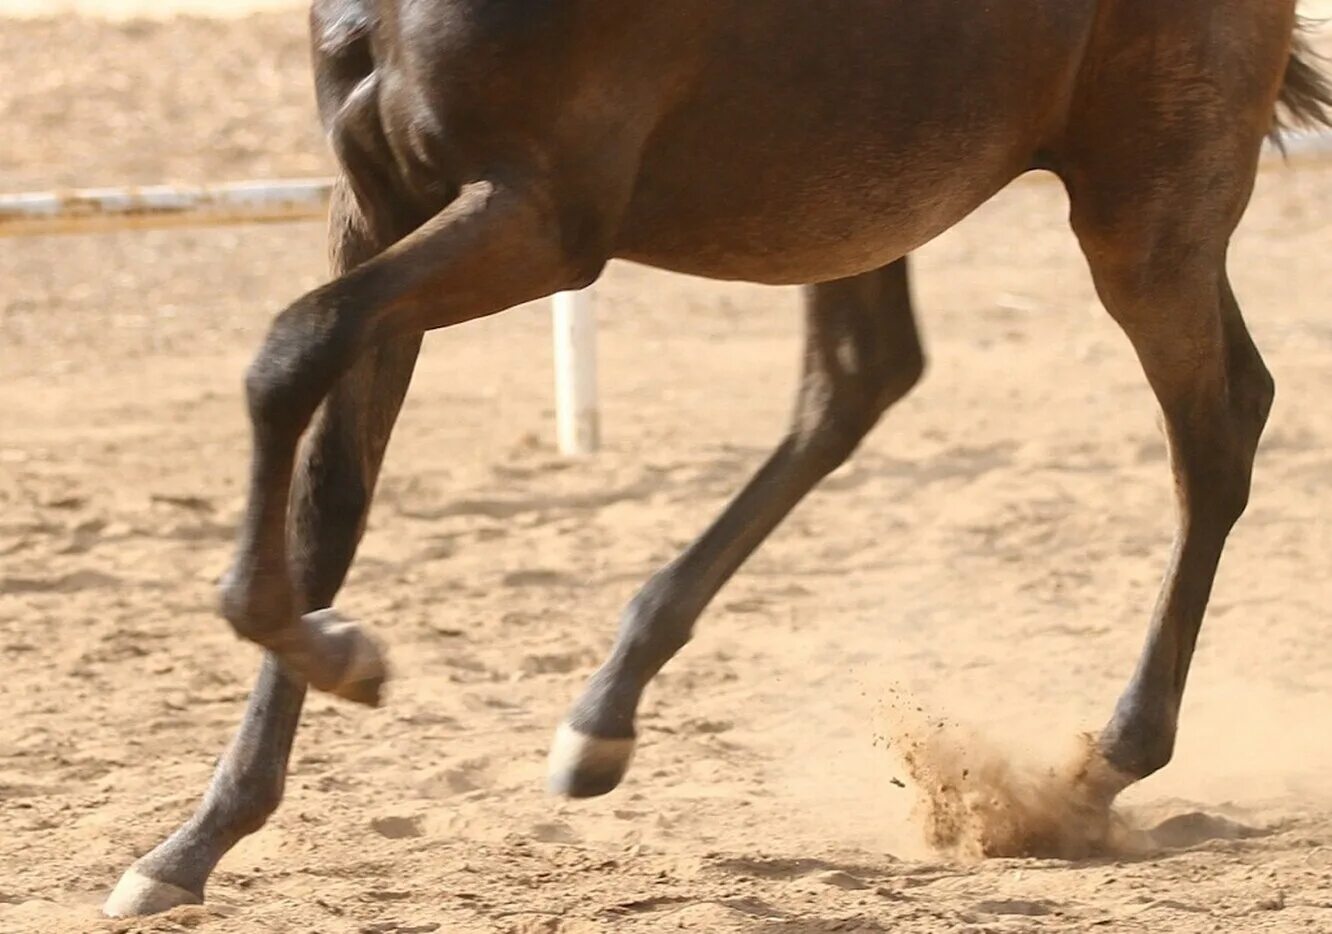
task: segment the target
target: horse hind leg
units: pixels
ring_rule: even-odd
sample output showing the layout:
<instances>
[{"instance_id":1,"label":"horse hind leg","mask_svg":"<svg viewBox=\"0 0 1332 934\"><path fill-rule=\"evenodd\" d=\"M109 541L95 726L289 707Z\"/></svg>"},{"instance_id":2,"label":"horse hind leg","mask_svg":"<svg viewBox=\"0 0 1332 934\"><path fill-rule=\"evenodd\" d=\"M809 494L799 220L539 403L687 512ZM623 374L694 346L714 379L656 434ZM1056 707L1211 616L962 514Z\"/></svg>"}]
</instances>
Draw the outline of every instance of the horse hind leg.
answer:
<instances>
[{"instance_id":1,"label":"horse hind leg","mask_svg":"<svg viewBox=\"0 0 1332 934\"><path fill-rule=\"evenodd\" d=\"M1188 670L1227 536L1247 506L1255 454L1274 396L1274 383L1247 331L1224 270L1202 260L1152 285L1138 280L1126 290L1122 274L1101 268L1096 279L1137 347L1145 371L1162 407L1178 501L1178 527L1171 557L1138 666L1099 739L1100 750L1125 783L1145 777L1165 766L1171 759Z\"/></svg>"},{"instance_id":2,"label":"horse hind leg","mask_svg":"<svg viewBox=\"0 0 1332 934\"><path fill-rule=\"evenodd\" d=\"M1096 746L1110 768L1093 770L1090 780L1105 799L1165 766L1172 756L1186 678L1227 536L1247 506L1255 454L1274 396L1274 382L1248 332L1226 272L1227 244L1251 190L1263 127L1254 126L1251 138L1231 146L1199 143L1198 160L1207 160L1211 174L1196 164L1182 165L1169 184L1149 186L1131 181L1148 175L1131 159L1117 160L1112 152L1097 168L1069 174L1073 223L1103 303L1131 340L1163 415L1177 498L1178 522L1173 549L1140 660Z\"/></svg>"},{"instance_id":3,"label":"horse hind leg","mask_svg":"<svg viewBox=\"0 0 1332 934\"><path fill-rule=\"evenodd\" d=\"M1254 457L1275 395L1274 382L1251 338L1227 275L1228 246L1253 190L1263 143L1272 128L1280 100L1290 106L1294 2L1212 5L1192 0L1171 5L1135 0L1106 7L1083 67L1089 78L1078 87L1055 159L1070 196L1070 218L1104 305L1130 339L1163 415L1177 502L1175 540L1139 662L1097 742L1087 782L1106 802L1124 788L1166 766L1173 754L1186 679L1227 537L1248 505Z\"/></svg>"}]
</instances>

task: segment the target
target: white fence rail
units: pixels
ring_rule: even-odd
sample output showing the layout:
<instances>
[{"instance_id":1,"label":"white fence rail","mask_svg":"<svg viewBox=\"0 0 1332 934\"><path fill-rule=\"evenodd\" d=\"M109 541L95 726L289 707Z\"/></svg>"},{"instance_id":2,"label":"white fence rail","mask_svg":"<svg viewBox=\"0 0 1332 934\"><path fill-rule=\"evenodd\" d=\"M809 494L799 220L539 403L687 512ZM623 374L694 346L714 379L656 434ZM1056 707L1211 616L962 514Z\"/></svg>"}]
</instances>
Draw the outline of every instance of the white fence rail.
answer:
<instances>
[{"instance_id":1,"label":"white fence rail","mask_svg":"<svg viewBox=\"0 0 1332 934\"><path fill-rule=\"evenodd\" d=\"M201 186L146 186L0 195L0 237L106 232L117 230L285 222L324 218L333 182L327 178L244 182ZM585 293L562 293L554 297L553 327L555 336L555 355L558 441L561 452L571 457L594 453L600 445L600 420L597 404L596 339L591 294Z\"/></svg>"},{"instance_id":2,"label":"white fence rail","mask_svg":"<svg viewBox=\"0 0 1332 934\"><path fill-rule=\"evenodd\" d=\"M192 186L172 185L74 190L0 195L0 238L142 229L284 222L323 219L333 183L331 179L289 179ZM559 449L569 456L594 452L600 444L600 422L597 400L595 315L591 293L587 292L555 295L553 316ZM1287 159L1299 160L1332 156L1332 134L1291 134L1283 140ZM1280 158L1275 146L1268 146L1268 164Z\"/></svg>"},{"instance_id":3,"label":"white fence rail","mask_svg":"<svg viewBox=\"0 0 1332 934\"><path fill-rule=\"evenodd\" d=\"M328 178L254 181L198 186L167 185L76 190L0 195L0 237L99 232L117 230L256 223L318 219L324 217L333 182Z\"/></svg>"},{"instance_id":4,"label":"white fence rail","mask_svg":"<svg viewBox=\"0 0 1332 934\"><path fill-rule=\"evenodd\" d=\"M333 180L319 178L240 182L208 185L170 185L70 190L0 195L0 237L102 232L116 230L281 222L320 219L324 216ZM1332 134L1297 133L1286 136L1284 143L1288 159L1299 159L1332 156ZM1275 147L1268 146L1268 163L1280 160Z\"/></svg>"}]
</instances>

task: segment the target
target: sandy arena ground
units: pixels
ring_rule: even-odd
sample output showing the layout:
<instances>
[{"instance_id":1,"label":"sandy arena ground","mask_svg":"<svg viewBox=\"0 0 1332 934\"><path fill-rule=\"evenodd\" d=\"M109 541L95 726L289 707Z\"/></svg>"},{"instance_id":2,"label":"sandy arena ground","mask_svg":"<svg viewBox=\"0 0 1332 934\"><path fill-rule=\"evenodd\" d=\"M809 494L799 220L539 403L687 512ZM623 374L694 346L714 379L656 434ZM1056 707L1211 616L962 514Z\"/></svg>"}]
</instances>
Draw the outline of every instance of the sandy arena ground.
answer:
<instances>
[{"instance_id":1,"label":"sandy arena ground","mask_svg":"<svg viewBox=\"0 0 1332 934\"><path fill-rule=\"evenodd\" d=\"M100 921L95 909L122 870L190 812L237 720L258 659L212 612L213 582L227 560L247 453L239 377L271 314L323 276L323 231L312 225L6 241L0 252L0 932L491 932L580 934L599 931L1332 932L1332 623L1332 302L1332 164L1267 170L1233 253L1234 280L1280 388L1249 511L1229 548L1193 672L1175 764L1124 797L1125 818L1136 828L1163 828L1141 852L1092 861L976 860L924 846L916 791L893 750L876 743L893 697L944 721L971 769L1013 762L1017 779L1040 772L1080 730L1099 726L1133 666L1170 543L1172 495L1153 402L1124 339L1094 302L1055 184L1020 184L919 255L918 295L933 368L925 383L759 553L706 614L697 640L661 677L645 704L641 753L626 786L607 799L569 805L542 792L548 732L608 645L618 610L645 577L698 532L779 438L792 396L799 338L794 291L707 283L616 264L600 287L606 451L573 464L552 451L549 328L543 306L431 336L391 453L370 531L341 604L389 642L397 675L386 707L370 713L319 697L310 700L282 812L222 863L203 906L136 923ZM0 189L328 172L309 94L301 12L113 25L78 19L0 24Z\"/></svg>"}]
</instances>

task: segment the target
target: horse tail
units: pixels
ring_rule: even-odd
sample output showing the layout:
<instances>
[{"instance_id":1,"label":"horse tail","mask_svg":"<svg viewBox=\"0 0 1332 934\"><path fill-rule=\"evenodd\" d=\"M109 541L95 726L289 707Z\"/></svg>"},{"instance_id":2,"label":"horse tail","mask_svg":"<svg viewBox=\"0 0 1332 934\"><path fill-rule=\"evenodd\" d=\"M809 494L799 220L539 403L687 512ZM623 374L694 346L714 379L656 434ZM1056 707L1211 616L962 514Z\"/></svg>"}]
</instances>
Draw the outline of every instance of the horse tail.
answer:
<instances>
[{"instance_id":1,"label":"horse tail","mask_svg":"<svg viewBox=\"0 0 1332 934\"><path fill-rule=\"evenodd\" d=\"M1313 28L1313 22L1302 18L1298 23L1278 100L1278 109L1274 120L1273 137L1279 142L1278 134L1293 128L1310 129L1321 127L1332 127L1332 79L1321 67L1326 61L1313 50L1306 36Z\"/></svg>"}]
</instances>

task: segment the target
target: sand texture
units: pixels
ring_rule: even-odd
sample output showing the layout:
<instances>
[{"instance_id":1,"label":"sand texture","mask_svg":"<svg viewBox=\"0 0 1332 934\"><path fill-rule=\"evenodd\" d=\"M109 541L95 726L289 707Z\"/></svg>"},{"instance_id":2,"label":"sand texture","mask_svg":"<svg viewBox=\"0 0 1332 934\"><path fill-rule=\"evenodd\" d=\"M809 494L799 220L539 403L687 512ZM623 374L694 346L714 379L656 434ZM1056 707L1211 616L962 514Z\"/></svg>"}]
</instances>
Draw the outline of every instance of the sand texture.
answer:
<instances>
[{"instance_id":1,"label":"sand texture","mask_svg":"<svg viewBox=\"0 0 1332 934\"><path fill-rule=\"evenodd\" d=\"M1153 401L1125 339L1096 303L1055 183L1019 183L919 255L917 290L931 367L924 383L763 548L706 613L697 639L662 675L644 703L639 757L625 785L608 798L571 805L543 793L543 762L552 728L608 646L619 610L643 579L686 544L760 463L784 429L800 355L795 291L708 283L616 263L598 288L606 450L582 463L554 452L549 318L540 304L431 336L388 459L368 535L339 606L388 642L395 673L384 708L369 712L320 697L309 701L282 810L221 864L203 905L144 921L100 921L96 907L124 868L189 814L236 723L259 660L213 612L214 582L226 563L240 505L248 442L239 379L272 314L324 277L324 234L317 224L36 239L0 243L0 933L34 932L711 932L1332 932L1332 164L1266 169L1232 254L1233 281L1280 388L1249 508L1228 549L1190 683L1175 764L1123 798L1112 856L983 859L976 796L998 790L1046 807L1048 776L1104 718L1133 667L1171 542L1172 490ZM67 185L321 174L331 170L313 114L301 11L234 19L115 23L74 18L0 22L0 191ZM974 795L921 809L930 775L975 776Z\"/></svg>"}]
</instances>

